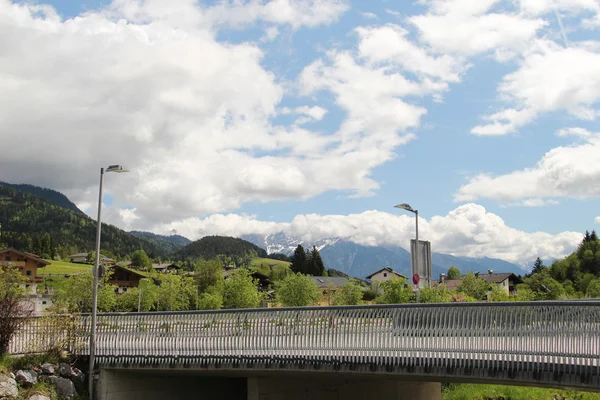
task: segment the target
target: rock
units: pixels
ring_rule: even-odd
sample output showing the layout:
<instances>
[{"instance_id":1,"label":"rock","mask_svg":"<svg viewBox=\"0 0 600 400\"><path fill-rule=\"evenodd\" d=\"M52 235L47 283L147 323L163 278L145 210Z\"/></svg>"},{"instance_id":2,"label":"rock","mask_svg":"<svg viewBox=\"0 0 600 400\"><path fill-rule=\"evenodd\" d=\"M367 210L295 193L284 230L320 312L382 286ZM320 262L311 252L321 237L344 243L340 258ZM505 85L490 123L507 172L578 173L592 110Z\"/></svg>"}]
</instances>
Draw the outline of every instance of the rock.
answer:
<instances>
[{"instance_id":1,"label":"rock","mask_svg":"<svg viewBox=\"0 0 600 400\"><path fill-rule=\"evenodd\" d=\"M50 398L44 395L36 394L28 398L28 400L51 400Z\"/></svg>"},{"instance_id":2,"label":"rock","mask_svg":"<svg viewBox=\"0 0 600 400\"><path fill-rule=\"evenodd\" d=\"M54 364L48 363L46 363L41 366L41 370L42 374L49 375L54 375L56 372L56 367Z\"/></svg>"},{"instance_id":3,"label":"rock","mask_svg":"<svg viewBox=\"0 0 600 400\"><path fill-rule=\"evenodd\" d=\"M34 371L30 370L19 370L16 374L16 381L21 383L21 386L26 387L30 387L36 383L38 378L38 374Z\"/></svg>"},{"instance_id":4,"label":"rock","mask_svg":"<svg viewBox=\"0 0 600 400\"><path fill-rule=\"evenodd\" d=\"M77 395L73 382L71 380L60 377L54 376L50 376L49 379L53 385L57 394L59 398L72 399Z\"/></svg>"},{"instance_id":5,"label":"rock","mask_svg":"<svg viewBox=\"0 0 600 400\"><path fill-rule=\"evenodd\" d=\"M9 372L8 376L12 379L14 379L17 377L13 374L15 373Z\"/></svg>"},{"instance_id":6,"label":"rock","mask_svg":"<svg viewBox=\"0 0 600 400\"><path fill-rule=\"evenodd\" d=\"M72 368L69 364L63 363L62 362L59 366L59 375L66 378L71 378L75 376L75 374Z\"/></svg>"},{"instance_id":7,"label":"rock","mask_svg":"<svg viewBox=\"0 0 600 400\"><path fill-rule=\"evenodd\" d=\"M0 399L16 399L18 395L18 390L16 380L6 375L0 374Z\"/></svg>"}]
</instances>

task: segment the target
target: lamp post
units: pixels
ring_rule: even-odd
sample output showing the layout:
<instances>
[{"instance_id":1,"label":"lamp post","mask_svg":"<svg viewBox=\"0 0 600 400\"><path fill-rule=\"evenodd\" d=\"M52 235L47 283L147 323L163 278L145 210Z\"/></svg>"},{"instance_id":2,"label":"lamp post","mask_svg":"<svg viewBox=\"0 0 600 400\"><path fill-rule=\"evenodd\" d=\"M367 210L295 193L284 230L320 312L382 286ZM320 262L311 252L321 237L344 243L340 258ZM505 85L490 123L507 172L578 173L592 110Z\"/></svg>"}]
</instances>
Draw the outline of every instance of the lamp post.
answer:
<instances>
[{"instance_id":1,"label":"lamp post","mask_svg":"<svg viewBox=\"0 0 600 400\"><path fill-rule=\"evenodd\" d=\"M97 226L96 235L96 247L95 260L93 270L93 289L90 338L89 347L90 352L89 356L88 387L90 400L94 399L93 389L95 352L96 332L97 303L98 297L99 266L100 260L101 219L101 212L103 192L103 184L105 172L116 172L118 173L129 172L120 165L110 165L107 169L101 168L100 173L99 195L98 206Z\"/></svg>"},{"instance_id":2,"label":"lamp post","mask_svg":"<svg viewBox=\"0 0 600 400\"><path fill-rule=\"evenodd\" d=\"M414 267L417 270L413 270L412 273L418 273L419 261L419 246L418 223L418 210L414 209L407 203L402 203L393 207L405 210L411 212L415 214L416 232L416 242L414 258ZM417 302L419 302L419 289L417 284Z\"/></svg>"}]
</instances>

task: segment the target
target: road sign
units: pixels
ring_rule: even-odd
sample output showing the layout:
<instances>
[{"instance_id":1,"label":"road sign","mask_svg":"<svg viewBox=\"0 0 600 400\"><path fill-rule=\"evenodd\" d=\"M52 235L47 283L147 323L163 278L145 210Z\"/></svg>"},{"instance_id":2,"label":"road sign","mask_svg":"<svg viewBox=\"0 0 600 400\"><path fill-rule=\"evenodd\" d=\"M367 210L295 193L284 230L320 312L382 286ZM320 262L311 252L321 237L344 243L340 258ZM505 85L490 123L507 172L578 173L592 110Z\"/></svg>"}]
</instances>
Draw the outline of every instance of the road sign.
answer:
<instances>
[{"instance_id":1,"label":"road sign","mask_svg":"<svg viewBox=\"0 0 600 400\"><path fill-rule=\"evenodd\" d=\"M419 274L415 274L417 273L413 274L412 279L413 284L418 285L420 281L420 277Z\"/></svg>"}]
</instances>

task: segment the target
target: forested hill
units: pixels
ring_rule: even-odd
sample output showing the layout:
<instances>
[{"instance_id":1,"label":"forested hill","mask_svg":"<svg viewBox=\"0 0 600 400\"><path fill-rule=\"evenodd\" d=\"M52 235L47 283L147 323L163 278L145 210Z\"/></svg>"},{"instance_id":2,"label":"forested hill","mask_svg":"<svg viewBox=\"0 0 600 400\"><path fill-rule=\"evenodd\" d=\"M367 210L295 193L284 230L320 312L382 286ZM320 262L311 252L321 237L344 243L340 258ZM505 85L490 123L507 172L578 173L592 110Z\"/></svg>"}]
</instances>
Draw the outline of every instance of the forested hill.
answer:
<instances>
[{"instance_id":1,"label":"forested hill","mask_svg":"<svg viewBox=\"0 0 600 400\"><path fill-rule=\"evenodd\" d=\"M192 241L180 235L172 235L168 236L164 235L160 235L149 232L139 231L131 231L130 234L154 244L158 248L166 254L171 254L175 252L185 246L191 243Z\"/></svg>"},{"instance_id":2,"label":"forested hill","mask_svg":"<svg viewBox=\"0 0 600 400\"><path fill-rule=\"evenodd\" d=\"M25 184L12 184L0 181L0 185L1 185L23 192L32 194L48 201L54 204L75 212L84 215L86 214L81 210L63 194L52 189L44 188L33 185Z\"/></svg>"},{"instance_id":3,"label":"forested hill","mask_svg":"<svg viewBox=\"0 0 600 400\"><path fill-rule=\"evenodd\" d=\"M0 183L0 247L13 247L23 251L29 251L46 258L50 258L56 255L63 257L75 252L86 252L94 249L96 236L96 222L84 214L62 207L35 195L4 185ZM111 225L102 224L102 250L104 254L124 257L139 249L143 249L151 257L164 256L164 253L153 244L132 235Z\"/></svg>"},{"instance_id":4,"label":"forested hill","mask_svg":"<svg viewBox=\"0 0 600 400\"><path fill-rule=\"evenodd\" d=\"M254 257L266 257L267 254L265 250L247 241L238 238L219 236L208 236L189 244L175 253L172 257L179 260L208 259L213 259L219 256L224 256L228 257L236 264L240 264L243 259Z\"/></svg>"}]
</instances>

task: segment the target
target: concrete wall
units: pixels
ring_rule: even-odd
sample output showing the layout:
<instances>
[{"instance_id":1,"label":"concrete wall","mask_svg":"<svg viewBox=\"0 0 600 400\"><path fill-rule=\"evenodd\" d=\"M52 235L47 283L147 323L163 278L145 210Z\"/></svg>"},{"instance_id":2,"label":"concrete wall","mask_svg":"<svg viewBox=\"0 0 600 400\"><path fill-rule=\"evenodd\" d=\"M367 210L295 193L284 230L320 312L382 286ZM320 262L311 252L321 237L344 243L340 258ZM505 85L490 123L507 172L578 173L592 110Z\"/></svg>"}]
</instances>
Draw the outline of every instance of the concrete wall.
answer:
<instances>
[{"instance_id":1,"label":"concrete wall","mask_svg":"<svg viewBox=\"0 0 600 400\"><path fill-rule=\"evenodd\" d=\"M261 373L247 377L240 375L209 375L205 372L188 370L139 371L117 370L101 370L96 392L98 400L160 400L167 399L171 400L206 399L231 400L293 400L297 399L330 400L441 400L441 383L412 382L397 380L366 377L352 377L335 374L305 374L299 373L265 375Z\"/></svg>"},{"instance_id":2,"label":"concrete wall","mask_svg":"<svg viewBox=\"0 0 600 400\"><path fill-rule=\"evenodd\" d=\"M299 377L290 378L280 377L248 377L248 400L285 400L300 399L323 400L428 400L441 400L441 383L419 382L410 382L395 380L389 380L362 378L353 378L347 379L331 376L327 378L317 378L311 377L310 379Z\"/></svg>"},{"instance_id":3,"label":"concrete wall","mask_svg":"<svg viewBox=\"0 0 600 400\"><path fill-rule=\"evenodd\" d=\"M146 372L132 372L121 370L101 370L100 377L96 387L97 400L170 400L207 399L230 400L246 400L247 380L243 378L229 378L180 374L173 374Z\"/></svg>"}]
</instances>

